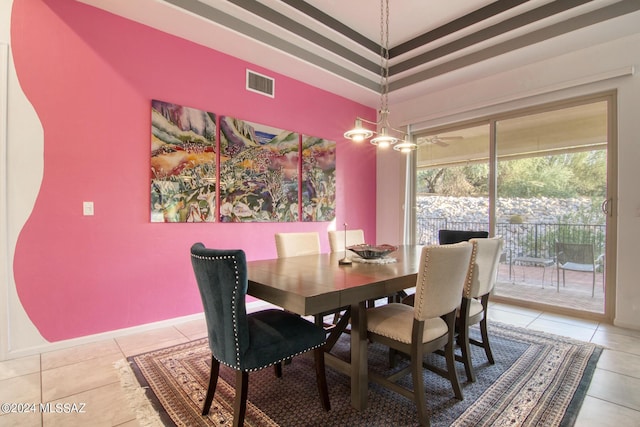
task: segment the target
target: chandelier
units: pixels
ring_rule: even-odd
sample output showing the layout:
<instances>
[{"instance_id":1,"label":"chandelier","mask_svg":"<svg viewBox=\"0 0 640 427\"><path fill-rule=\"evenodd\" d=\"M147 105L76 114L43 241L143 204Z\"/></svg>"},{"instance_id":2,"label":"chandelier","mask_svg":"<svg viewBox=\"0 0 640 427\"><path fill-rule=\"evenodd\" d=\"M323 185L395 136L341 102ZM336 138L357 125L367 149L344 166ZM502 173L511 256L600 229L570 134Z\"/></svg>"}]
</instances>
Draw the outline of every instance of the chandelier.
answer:
<instances>
[{"instance_id":1,"label":"chandelier","mask_svg":"<svg viewBox=\"0 0 640 427\"><path fill-rule=\"evenodd\" d=\"M375 135L377 135L369 141L375 145L382 148L392 146L396 150L403 152L409 152L416 149L417 145L411 141L410 136L400 130L391 127L388 121L389 112L388 107L389 75L389 5L388 0L380 0L380 102L380 106L378 112L378 121L374 122L358 117L356 118L354 128L344 133L345 138L358 142L368 139ZM364 127L363 122L376 127L375 131ZM390 131L402 136L402 140L392 135Z\"/></svg>"}]
</instances>

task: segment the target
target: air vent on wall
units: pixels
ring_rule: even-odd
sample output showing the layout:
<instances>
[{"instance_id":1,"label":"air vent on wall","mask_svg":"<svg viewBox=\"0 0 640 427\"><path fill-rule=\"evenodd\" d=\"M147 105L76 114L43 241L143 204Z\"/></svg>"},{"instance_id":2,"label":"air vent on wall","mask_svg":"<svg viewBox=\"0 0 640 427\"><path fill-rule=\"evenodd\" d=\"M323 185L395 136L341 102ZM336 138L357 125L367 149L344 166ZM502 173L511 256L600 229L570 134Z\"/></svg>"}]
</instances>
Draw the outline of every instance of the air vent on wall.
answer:
<instances>
[{"instance_id":1,"label":"air vent on wall","mask_svg":"<svg viewBox=\"0 0 640 427\"><path fill-rule=\"evenodd\" d=\"M275 96L275 81L274 79L247 69L246 72L246 86L247 90L265 95L274 98Z\"/></svg>"}]
</instances>

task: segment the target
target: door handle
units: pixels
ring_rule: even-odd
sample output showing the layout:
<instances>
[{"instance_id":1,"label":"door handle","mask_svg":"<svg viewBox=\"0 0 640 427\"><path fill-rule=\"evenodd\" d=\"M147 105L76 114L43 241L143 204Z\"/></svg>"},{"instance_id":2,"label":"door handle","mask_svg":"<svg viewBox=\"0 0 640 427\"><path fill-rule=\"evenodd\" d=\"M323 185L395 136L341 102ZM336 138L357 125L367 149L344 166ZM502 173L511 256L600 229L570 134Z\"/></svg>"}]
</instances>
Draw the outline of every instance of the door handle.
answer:
<instances>
[{"instance_id":1,"label":"door handle","mask_svg":"<svg viewBox=\"0 0 640 427\"><path fill-rule=\"evenodd\" d=\"M609 209L609 204L611 200L612 199L605 199L602 203L601 208L602 212L606 215L608 215L610 214Z\"/></svg>"}]
</instances>

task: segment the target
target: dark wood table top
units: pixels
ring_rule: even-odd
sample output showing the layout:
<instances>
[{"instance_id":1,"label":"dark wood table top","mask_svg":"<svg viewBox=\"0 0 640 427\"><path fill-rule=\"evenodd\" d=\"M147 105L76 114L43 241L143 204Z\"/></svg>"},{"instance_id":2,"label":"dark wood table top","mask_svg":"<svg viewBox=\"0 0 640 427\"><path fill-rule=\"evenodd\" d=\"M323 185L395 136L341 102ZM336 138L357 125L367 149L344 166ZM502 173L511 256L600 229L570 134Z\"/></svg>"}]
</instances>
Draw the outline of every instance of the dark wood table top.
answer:
<instances>
[{"instance_id":1,"label":"dark wood table top","mask_svg":"<svg viewBox=\"0 0 640 427\"><path fill-rule=\"evenodd\" d=\"M392 294L415 285L422 246L400 246L396 252L391 253L389 257L397 259L397 262L384 264L353 263L349 265L339 265L339 260L344 258L344 252L328 253L324 254L253 261L248 262L248 294L301 315L312 315L355 304L369 299L373 299Z\"/></svg>"},{"instance_id":2,"label":"dark wood table top","mask_svg":"<svg viewBox=\"0 0 640 427\"><path fill-rule=\"evenodd\" d=\"M395 258L397 262L383 264L353 263L349 265L340 265L339 260L345 257L343 252L255 261L248 262L248 294L303 316L325 313L344 308L343 318L351 322L350 341L350 361L344 361L329 353L332 345L327 344L326 363L351 377L351 405L358 410L364 410L367 406L368 383L367 358L366 301L395 294L400 290L415 287L422 246L402 246L389 257ZM334 342L343 329L336 327L327 342Z\"/></svg>"}]
</instances>

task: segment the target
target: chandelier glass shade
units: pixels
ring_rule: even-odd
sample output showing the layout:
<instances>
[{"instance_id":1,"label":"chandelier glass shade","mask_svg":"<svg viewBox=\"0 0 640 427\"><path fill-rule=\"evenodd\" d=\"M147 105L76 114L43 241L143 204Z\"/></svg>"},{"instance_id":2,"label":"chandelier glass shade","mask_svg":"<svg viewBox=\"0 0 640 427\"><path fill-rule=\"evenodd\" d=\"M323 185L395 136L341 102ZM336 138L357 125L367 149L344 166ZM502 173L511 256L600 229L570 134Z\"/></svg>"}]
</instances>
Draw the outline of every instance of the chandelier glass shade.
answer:
<instances>
[{"instance_id":1,"label":"chandelier glass shade","mask_svg":"<svg viewBox=\"0 0 640 427\"><path fill-rule=\"evenodd\" d=\"M380 0L380 67L381 71L380 75L381 79L380 84L380 107L378 111L378 121L374 122L358 117L356 118L354 128L344 133L345 138L350 139L356 142L360 142L370 138L375 134L376 136L370 140L371 143L382 148L393 146L395 150L403 152L409 152L416 149L417 145L411 141L410 136L404 132L390 126L388 119L389 112L388 107L389 75L389 0ZM369 129L363 126L363 122L375 127L375 130ZM390 131L400 135L402 139L396 137L390 134Z\"/></svg>"},{"instance_id":2,"label":"chandelier glass shade","mask_svg":"<svg viewBox=\"0 0 640 427\"><path fill-rule=\"evenodd\" d=\"M355 125L353 129L348 131L344 133L344 137L352 140L356 142L360 142L365 140L373 136L374 132L370 130L363 127L362 123L363 119L357 118L355 121Z\"/></svg>"}]
</instances>

